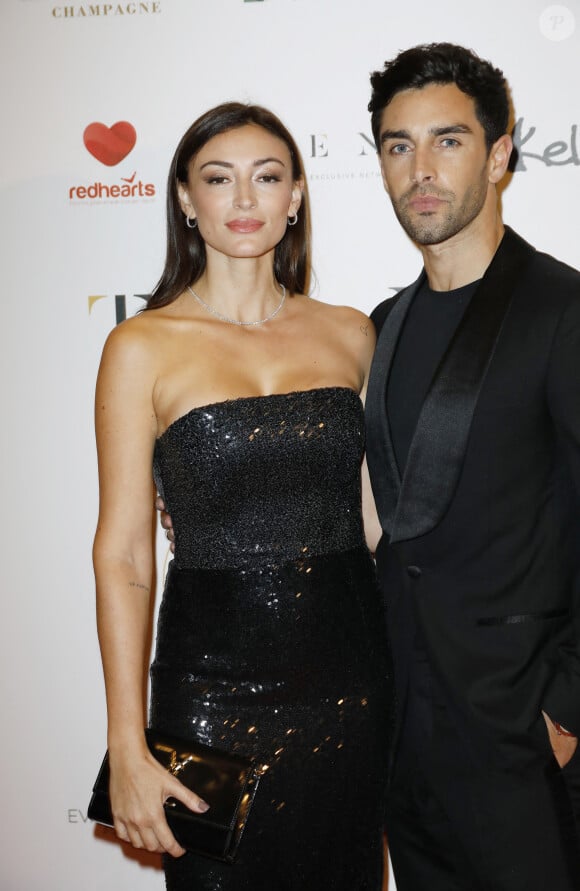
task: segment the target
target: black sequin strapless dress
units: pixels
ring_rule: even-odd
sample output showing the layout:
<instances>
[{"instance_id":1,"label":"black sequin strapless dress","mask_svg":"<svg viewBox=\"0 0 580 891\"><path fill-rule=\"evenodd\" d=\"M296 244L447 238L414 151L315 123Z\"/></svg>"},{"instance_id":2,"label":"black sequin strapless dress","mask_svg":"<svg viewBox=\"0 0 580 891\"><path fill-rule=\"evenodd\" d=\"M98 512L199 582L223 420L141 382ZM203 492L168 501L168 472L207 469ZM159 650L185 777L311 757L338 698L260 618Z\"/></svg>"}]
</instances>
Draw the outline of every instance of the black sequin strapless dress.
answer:
<instances>
[{"instance_id":1,"label":"black sequin strapless dress","mask_svg":"<svg viewBox=\"0 0 580 891\"><path fill-rule=\"evenodd\" d=\"M390 685L382 603L375 582L373 563L363 542L360 506L360 464L363 447L363 414L359 397L349 388L338 387L228 401L197 408L175 421L156 442L154 465L156 482L173 519L176 545L159 614L156 653L152 667L151 726L250 756L267 766L233 867L191 854L165 861L167 888L175 891L378 891L381 886L381 832L386 763Z\"/></svg>"}]
</instances>

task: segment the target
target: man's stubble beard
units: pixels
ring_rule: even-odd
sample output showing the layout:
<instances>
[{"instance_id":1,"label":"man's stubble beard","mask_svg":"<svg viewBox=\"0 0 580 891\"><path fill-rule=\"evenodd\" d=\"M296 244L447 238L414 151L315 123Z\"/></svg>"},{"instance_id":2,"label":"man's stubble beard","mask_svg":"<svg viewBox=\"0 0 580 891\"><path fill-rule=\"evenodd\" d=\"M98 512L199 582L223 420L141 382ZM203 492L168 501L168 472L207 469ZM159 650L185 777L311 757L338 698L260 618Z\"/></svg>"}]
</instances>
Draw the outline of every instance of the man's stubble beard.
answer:
<instances>
[{"instance_id":1,"label":"man's stubble beard","mask_svg":"<svg viewBox=\"0 0 580 891\"><path fill-rule=\"evenodd\" d=\"M451 238L468 226L479 214L484 206L487 194L488 183L482 172L481 178L467 190L459 207L455 208L456 196L453 192L441 190L431 190L415 186L395 203L391 197L392 204L396 216L403 229L414 242L420 245L439 244ZM440 218L429 212L422 215L411 214L407 207L409 200L417 195L432 195L449 203L449 210Z\"/></svg>"}]
</instances>

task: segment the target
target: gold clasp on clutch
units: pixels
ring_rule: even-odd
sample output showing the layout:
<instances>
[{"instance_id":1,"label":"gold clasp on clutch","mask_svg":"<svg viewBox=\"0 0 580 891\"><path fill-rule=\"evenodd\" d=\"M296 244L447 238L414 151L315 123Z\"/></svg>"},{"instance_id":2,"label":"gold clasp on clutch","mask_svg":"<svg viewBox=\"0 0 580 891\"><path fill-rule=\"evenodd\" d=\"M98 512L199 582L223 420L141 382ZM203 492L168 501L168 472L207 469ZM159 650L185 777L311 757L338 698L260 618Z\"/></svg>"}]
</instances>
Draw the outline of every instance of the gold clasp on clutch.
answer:
<instances>
[{"instance_id":1,"label":"gold clasp on clutch","mask_svg":"<svg viewBox=\"0 0 580 891\"><path fill-rule=\"evenodd\" d=\"M174 776L177 777L183 771L187 764L199 760L195 755L189 754L185 757L178 757L176 750L167 746L157 745L159 750L170 754L170 762L167 770Z\"/></svg>"},{"instance_id":2,"label":"gold clasp on clutch","mask_svg":"<svg viewBox=\"0 0 580 891\"><path fill-rule=\"evenodd\" d=\"M184 759L178 759L177 754L174 749L171 754L171 760L169 769L172 774L177 777L179 773L183 770L188 763L193 762L197 760L194 756L190 754Z\"/></svg>"}]
</instances>

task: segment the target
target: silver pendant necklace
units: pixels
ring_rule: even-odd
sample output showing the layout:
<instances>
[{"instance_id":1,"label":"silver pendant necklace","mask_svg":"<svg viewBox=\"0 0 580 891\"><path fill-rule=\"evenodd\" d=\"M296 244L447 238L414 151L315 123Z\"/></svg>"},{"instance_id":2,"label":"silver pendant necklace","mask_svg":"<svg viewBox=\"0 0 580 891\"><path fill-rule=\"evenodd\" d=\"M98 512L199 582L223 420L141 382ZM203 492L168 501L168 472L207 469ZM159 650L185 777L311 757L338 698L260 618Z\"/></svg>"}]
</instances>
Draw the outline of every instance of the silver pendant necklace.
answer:
<instances>
[{"instance_id":1,"label":"silver pendant necklace","mask_svg":"<svg viewBox=\"0 0 580 891\"><path fill-rule=\"evenodd\" d=\"M255 326L263 324L273 319L281 310L284 304L286 296L286 288L282 285L282 294L280 302L273 312L260 320L246 322L237 320L223 315L210 305L208 304L188 285L187 288L193 296L204 309L220 320L238 326Z\"/></svg>"}]
</instances>

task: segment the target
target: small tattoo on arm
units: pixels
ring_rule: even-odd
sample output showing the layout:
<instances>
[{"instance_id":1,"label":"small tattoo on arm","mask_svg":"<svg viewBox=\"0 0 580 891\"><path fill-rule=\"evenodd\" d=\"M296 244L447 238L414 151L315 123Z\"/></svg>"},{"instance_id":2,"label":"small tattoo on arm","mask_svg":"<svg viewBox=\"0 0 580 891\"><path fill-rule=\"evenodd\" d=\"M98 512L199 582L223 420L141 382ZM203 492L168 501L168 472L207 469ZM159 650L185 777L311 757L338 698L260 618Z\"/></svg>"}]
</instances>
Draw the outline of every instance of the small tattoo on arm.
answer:
<instances>
[{"instance_id":1,"label":"small tattoo on arm","mask_svg":"<svg viewBox=\"0 0 580 891\"><path fill-rule=\"evenodd\" d=\"M128 586L144 590L148 592L150 590L149 586L133 581L131 581Z\"/></svg>"},{"instance_id":2,"label":"small tattoo on arm","mask_svg":"<svg viewBox=\"0 0 580 891\"><path fill-rule=\"evenodd\" d=\"M361 325L360 328L361 332L366 336L364 337L368 337L368 325Z\"/></svg>"}]
</instances>

